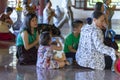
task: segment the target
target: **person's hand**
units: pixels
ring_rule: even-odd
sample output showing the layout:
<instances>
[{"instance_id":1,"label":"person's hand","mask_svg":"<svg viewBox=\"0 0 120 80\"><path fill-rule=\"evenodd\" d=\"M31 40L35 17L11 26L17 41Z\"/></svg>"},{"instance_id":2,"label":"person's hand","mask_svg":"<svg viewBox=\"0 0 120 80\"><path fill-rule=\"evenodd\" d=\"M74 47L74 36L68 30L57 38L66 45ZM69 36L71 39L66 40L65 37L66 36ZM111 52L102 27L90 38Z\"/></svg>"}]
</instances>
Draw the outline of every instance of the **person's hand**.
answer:
<instances>
[{"instance_id":1,"label":"person's hand","mask_svg":"<svg viewBox=\"0 0 120 80\"><path fill-rule=\"evenodd\" d=\"M60 42L59 39L60 38L56 38L56 42L59 43Z\"/></svg>"}]
</instances>

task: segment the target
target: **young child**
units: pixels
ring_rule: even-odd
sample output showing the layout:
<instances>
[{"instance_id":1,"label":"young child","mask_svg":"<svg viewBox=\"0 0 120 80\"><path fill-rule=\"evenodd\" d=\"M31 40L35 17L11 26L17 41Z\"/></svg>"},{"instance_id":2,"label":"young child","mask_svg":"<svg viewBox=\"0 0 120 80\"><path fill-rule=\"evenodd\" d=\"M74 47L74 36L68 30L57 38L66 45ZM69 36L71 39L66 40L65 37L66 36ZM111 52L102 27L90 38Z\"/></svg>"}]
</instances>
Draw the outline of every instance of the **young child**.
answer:
<instances>
[{"instance_id":1,"label":"young child","mask_svg":"<svg viewBox=\"0 0 120 80\"><path fill-rule=\"evenodd\" d=\"M76 49L77 51L79 41L81 28L83 26L83 22L79 20L75 20L73 23L73 28L72 26L73 30L72 33L67 36L65 40L64 47L64 51L67 58L73 58L74 61L75 59Z\"/></svg>"},{"instance_id":2,"label":"young child","mask_svg":"<svg viewBox=\"0 0 120 80\"><path fill-rule=\"evenodd\" d=\"M60 68L66 66L64 65L68 63L67 62L64 54L63 57L59 59L58 58L54 56L53 50L61 50L62 48L60 47L62 46L60 42L58 40L56 41L60 46L58 47L54 45L51 45L52 39L52 37L50 33L46 31L44 32L42 32L40 36L40 45L38 49L37 62L37 67L47 69L45 68L50 69Z\"/></svg>"}]
</instances>

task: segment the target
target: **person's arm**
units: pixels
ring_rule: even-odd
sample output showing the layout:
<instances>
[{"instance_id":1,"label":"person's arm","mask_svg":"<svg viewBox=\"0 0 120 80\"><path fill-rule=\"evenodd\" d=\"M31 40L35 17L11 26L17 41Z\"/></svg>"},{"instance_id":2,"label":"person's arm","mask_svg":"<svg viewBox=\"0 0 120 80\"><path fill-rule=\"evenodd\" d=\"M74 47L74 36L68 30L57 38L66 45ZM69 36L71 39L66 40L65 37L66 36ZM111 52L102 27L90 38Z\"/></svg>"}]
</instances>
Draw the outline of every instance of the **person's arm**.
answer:
<instances>
[{"instance_id":1,"label":"person's arm","mask_svg":"<svg viewBox=\"0 0 120 80\"><path fill-rule=\"evenodd\" d=\"M49 16L48 17L48 21L49 23L52 18L53 17L55 16L56 17L55 13L51 8L51 12Z\"/></svg>"},{"instance_id":2,"label":"person's arm","mask_svg":"<svg viewBox=\"0 0 120 80\"><path fill-rule=\"evenodd\" d=\"M4 21L10 25L14 24L13 23L13 21L11 19L7 19Z\"/></svg>"},{"instance_id":3,"label":"person's arm","mask_svg":"<svg viewBox=\"0 0 120 80\"><path fill-rule=\"evenodd\" d=\"M76 53L76 50L70 45L69 44L68 48L70 51L71 52Z\"/></svg>"},{"instance_id":4,"label":"person's arm","mask_svg":"<svg viewBox=\"0 0 120 80\"><path fill-rule=\"evenodd\" d=\"M37 33L37 35L36 39L33 43L29 44L28 37L28 32L26 31L22 32L21 34L23 41L25 49L27 50L37 45L38 41L39 38L37 37L39 37Z\"/></svg>"},{"instance_id":5,"label":"person's arm","mask_svg":"<svg viewBox=\"0 0 120 80\"><path fill-rule=\"evenodd\" d=\"M60 39L56 39L56 41L57 45L51 45L52 50L57 50L58 51L62 50L62 45L60 41L58 40ZM58 45L59 45L59 46L58 47Z\"/></svg>"},{"instance_id":6,"label":"person's arm","mask_svg":"<svg viewBox=\"0 0 120 80\"><path fill-rule=\"evenodd\" d=\"M73 47L73 38L72 40L71 36L69 36L65 39L67 40L65 41L70 52L72 52L76 53L76 51Z\"/></svg>"},{"instance_id":7,"label":"person's arm","mask_svg":"<svg viewBox=\"0 0 120 80\"><path fill-rule=\"evenodd\" d=\"M114 60L116 60L116 54L115 56L116 52L113 48L112 48L105 45L104 45L103 41L103 37L102 34L103 36L102 31L98 30L96 31L94 30L92 34L90 35L92 35L92 39L95 47L99 53L104 54L108 54L106 55L112 56L110 57Z\"/></svg>"}]
</instances>

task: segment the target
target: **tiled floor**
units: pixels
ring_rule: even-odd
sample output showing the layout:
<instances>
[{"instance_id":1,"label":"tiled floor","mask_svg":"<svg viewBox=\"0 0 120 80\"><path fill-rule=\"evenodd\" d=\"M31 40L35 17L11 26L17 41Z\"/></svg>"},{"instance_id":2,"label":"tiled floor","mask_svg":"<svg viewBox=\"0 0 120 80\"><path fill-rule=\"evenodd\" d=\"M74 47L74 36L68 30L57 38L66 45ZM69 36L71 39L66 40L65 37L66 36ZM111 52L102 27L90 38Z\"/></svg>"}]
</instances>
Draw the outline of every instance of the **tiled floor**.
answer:
<instances>
[{"instance_id":1,"label":"tiled floor","mask_svg":"<svg viewBox=\"0 0 120 80\"><path fill-rule=\"evenodd\" d=\"M17 62L17 60L15 56L15 49L12 49L16 47L15 46L11 46L10 49L11 50L5 49L0 49L0 80L120 80L120 76L118 76L115 72L111 72L111 70L103 70L105 71L94 70L82 68L81 67L77 65L71 66L67 66L61 69L49 70L42 70L38 68L37 69L35 65L23 66L19 65L15 62ZM11 52L9 51L12 50Z\"/></svg>"},{"instance_id":2,"label":"tiled floor","mask_svg":"<svg viewBox=\"0 0 120 80\"><path fill-rule=\"evenodd\" d=\"M98 71L100 70L94 70L82 68L81 67L77 65L67 66L65 68L53 70L41 70L37 68L36 67L35 65L23 66L17 64L17 60L15 54L16 50L15 45L15 43L7 42L1 42L6 45L10 45L6 47L8 48L4 48L4 46L1 46L0 51L0 80L120 80L120 76L110 70ZM62 29L62 35L63 33L65 37L69 31L67 26L66 28Z\"/></svg>"}]
</instances>

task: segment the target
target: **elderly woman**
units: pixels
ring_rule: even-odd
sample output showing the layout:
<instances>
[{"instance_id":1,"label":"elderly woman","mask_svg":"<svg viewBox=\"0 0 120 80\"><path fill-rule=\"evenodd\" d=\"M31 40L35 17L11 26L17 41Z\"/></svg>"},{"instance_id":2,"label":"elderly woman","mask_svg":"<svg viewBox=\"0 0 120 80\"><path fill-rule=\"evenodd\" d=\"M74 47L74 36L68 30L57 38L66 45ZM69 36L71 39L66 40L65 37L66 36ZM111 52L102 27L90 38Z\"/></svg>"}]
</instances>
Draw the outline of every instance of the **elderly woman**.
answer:
<instances>
[{"instance_id":1,"label":"elderly woman","mask_svg":"<svg viewBox=\"0 0 120 80\"><path fill-rule=\"evenodd\" d=\"M93 23L90 25L89 25L82 27L81 32L81 37L79 43L78 49L76 53L76 59L77 63L81 66L86 67L93 69L103 70L105 67L104 53L105 54L111 56L112 60L114 61L116 60L116 56L115 54L119 53L112 48L105 45L104 46L103 39L103 34L101 30L102 26L103 28L104 18L104 14L102 12L96 11L93 13Z\"/></svg>"},{"instance_id":2,"label":"elderly woman","mask_svg":"<svg viewBox=\"0 0 120 80\"><path fill-rule=\"evenodd\" d=\"M109 33L110 35L109 30L108 31L106 26L103 26L102 30L104 35L104 44L117 50L118 50L118 46L116 42L112 40L112 34L111 37L108 37ZM106 55L105 56L105 65L106 63L105 69L110 69L112 65L112 60L110 56ZM97 2L95 5L95 11L99 11L104 12L104 4L101 2ZM105 24L109 25L108 24L108 15L107 14L103 14L105 15Z\"/></svg>"}]
</instances>

